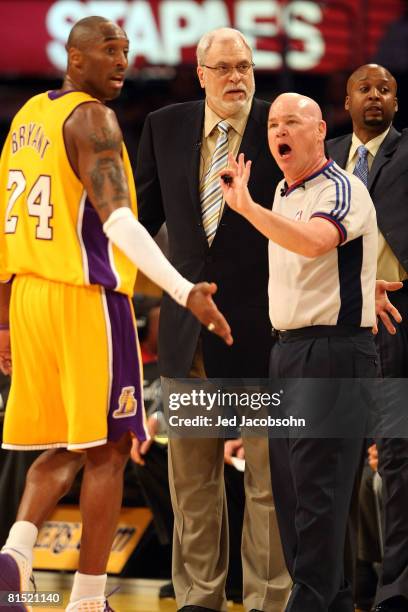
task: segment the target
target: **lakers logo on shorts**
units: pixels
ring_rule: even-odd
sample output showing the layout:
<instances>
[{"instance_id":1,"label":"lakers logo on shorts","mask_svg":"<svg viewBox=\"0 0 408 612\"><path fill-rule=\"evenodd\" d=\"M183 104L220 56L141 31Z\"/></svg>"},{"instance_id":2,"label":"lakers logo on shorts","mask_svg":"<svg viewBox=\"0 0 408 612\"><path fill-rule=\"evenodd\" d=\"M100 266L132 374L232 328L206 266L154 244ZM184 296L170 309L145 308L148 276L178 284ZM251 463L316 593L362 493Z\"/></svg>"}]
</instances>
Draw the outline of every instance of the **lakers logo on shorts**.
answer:
<instances>
[{"instance_id":1,"label":"lakers logo on shorts","mask_svg":"<svg viewBox=\"0 0 408 612\"><path fill-rule=\"evenodd\" d=\"M137 410L137 401L134 395L135 391L135 386L129 386L127 387L123 387L120 395L118 401L118 409L113 412L113 418L123 418L130 417L135 415Z\"/></svg>"}]
</instances>

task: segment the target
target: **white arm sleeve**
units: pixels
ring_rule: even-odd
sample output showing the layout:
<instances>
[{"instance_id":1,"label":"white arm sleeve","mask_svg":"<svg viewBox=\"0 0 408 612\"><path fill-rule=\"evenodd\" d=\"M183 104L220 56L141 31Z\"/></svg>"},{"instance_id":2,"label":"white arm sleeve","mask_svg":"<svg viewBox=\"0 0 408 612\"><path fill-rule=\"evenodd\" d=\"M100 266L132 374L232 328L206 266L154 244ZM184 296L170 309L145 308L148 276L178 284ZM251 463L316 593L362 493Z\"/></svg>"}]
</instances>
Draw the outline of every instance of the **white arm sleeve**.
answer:
<instances>
[{"instance_id":1,"label":"white arm sleeve","mask_svg":"<svg viewBox=\"0 0 408 612\"><path fill-rule=\"evenodd\" d=\"M112 212L109 217L103 225L104 232L108 238L116 246L148 277L170 295L178 304L185 306L190 292L194 285L182 276L169 262L148 232L138 221L131 210L126 207L120 207Z\"/></svg>"}]
</instances>

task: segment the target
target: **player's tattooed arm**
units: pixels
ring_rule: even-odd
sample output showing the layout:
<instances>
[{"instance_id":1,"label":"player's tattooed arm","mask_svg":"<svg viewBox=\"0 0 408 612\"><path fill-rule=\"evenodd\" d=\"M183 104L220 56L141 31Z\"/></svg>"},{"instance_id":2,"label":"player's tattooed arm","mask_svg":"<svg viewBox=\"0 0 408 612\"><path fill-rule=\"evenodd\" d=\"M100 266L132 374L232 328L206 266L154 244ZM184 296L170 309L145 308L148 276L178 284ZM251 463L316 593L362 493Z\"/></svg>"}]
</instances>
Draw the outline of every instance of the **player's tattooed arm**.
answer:
<instances>
[{"instance_id":1,"label":"player's tattooed arm","mask_svg":"<svg viewBox=\"0 0 408 612\"><path fill-rule=\"evenodd\" d=\"M90 139L93 145L93 149L95 153L99 153L104 151L115 150L121 150L122 140L121 133L118 138L117 130L112 129L110 126L101 126L99 130L94 132L90 133Z\"/></svg>"},{"instance_id":2,"label":"player's tattooed arm","mask_svg":"<svg viewBox=\"0 0 408 612\"><path fill-rule=\"evenodd\" d=\"M130 203L129 191L122 158L122 135L115 114L103 104L91 103L78 107L66 124L64 132L68 155L74 170L84 185L90 200L103 223L116 208L124 206L129 207Z\"/></svg>"},{"instance_id":3,"label":"player's tattooed arm","mask_svg":"<svg viewBox=\"0 0 408 612\"><path fill-rule=\"evenodd\" d=\"M127 206L129 199L125 174L122 163L120 163L115 159L107 156L102 158L98 157L95 161L94 166L90 173L90 178L92 185L94 197L93 198L93 204L97 210L101 210L105 208L109 208L110 203L116 203L120 206Z\"/></svg>"}]
</instances>

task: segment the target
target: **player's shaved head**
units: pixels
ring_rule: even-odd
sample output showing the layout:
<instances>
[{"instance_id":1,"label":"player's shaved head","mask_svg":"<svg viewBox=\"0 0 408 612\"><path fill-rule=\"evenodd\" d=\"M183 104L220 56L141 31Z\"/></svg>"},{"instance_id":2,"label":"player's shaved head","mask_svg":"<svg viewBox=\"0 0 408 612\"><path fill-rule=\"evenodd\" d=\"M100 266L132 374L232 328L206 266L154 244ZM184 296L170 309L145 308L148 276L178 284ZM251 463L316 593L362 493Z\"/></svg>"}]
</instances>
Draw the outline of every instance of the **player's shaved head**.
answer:
<instances>
[{"instance_id":1,"label":"player's shaved head","mask_svg":"<svg viewBox=\"0 0 408 612\"><path fill-rule=\"evenodd\" d=\"M272 115L276 112L280 114L284 113L288 115L292 113L298 113L305 117L309 117L318 121L322 121L322 113L320 108L316 101L306 96L292 92L279 95L271 105L270 115Z\"/></svg>"},{"instance_id":2,"label":"player's shaved head","mask_svg":"<svg viewBox=\"0 0 408 612\"><path fill-rule=\"evenodd\" d=\"M397 84L396 80L389 70L382 66L377 64L371 63L373 64L366 64L359 67L351 74L347 82L347 94L350 95L353 87L357 82L362 81L366 81L369 77L375 73L383 78L383 80L388 81L390 86L393 90L393 93L396 94L397 90Z\"/></svg>"},{"instance_id":3,"label":"player's shaved head","mask_svg":"<svg viewBox=\"0 0 408 612\"><path fill-rule=\"evenodd\" d=\"M83 91L102 101L110 100L116 98L119 94L123 85L125 73L128 66L129 41L126 34L120 26L102 16L91 16L80 20L72 28L66 45L68 60L67 71L63 86L64 90L72 90Z\"/></svg>"},{"instance_id":4,"label":"player's shaved head","mask_svg":"<svg viewBox=\"0 0 408 612\"><path fill-rule=\"evenodd\" d=\"M66 45L67 52L70 48L75 48L83 51L89 48L97 38L115 36L127 37L122 28L115 23L101 16L91 16L80 20L74 25L70 32Z\"/></svg>"}]
</instances>

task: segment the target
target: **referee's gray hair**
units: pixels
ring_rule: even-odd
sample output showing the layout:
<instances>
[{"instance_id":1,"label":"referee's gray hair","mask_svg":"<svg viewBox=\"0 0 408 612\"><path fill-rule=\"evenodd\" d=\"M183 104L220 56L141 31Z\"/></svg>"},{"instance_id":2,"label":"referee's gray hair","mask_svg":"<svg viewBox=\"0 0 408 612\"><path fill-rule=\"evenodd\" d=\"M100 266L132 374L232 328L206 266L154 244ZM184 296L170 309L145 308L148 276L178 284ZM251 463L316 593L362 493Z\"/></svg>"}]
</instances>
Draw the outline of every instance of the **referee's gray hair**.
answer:
<instances>
[{"instance_id":1,"label":"referee's gray hair","mask_svg":"<svg viewBox=\"0 0 408 612\"><path fill-rule=\"evenodd\" d=\"M238 36L251 53L252 56L252 48L243 34L237 29L226 27L225 27L212 30L204 34L199 41L197 45L196 52L197 61L198 65L203 65L205 61L205 58L214 40L219 35L221 40L229 40Z\"/></svg>"}]
</instances>

